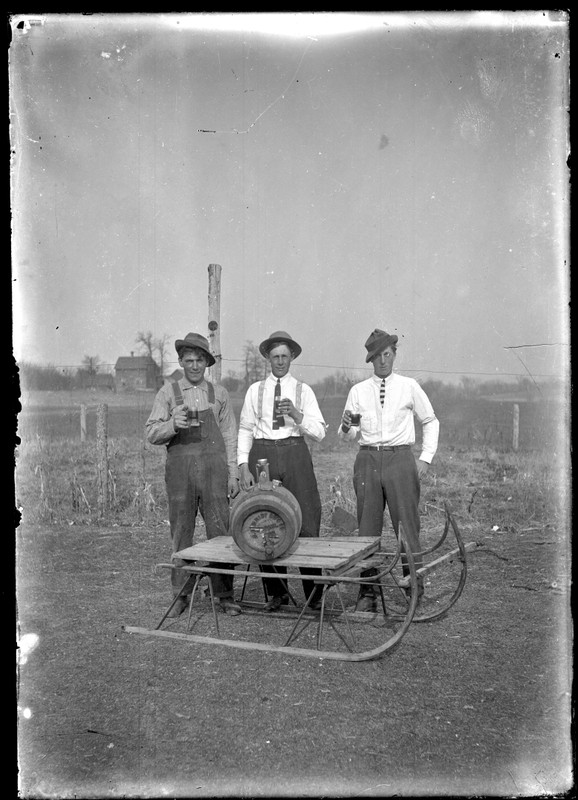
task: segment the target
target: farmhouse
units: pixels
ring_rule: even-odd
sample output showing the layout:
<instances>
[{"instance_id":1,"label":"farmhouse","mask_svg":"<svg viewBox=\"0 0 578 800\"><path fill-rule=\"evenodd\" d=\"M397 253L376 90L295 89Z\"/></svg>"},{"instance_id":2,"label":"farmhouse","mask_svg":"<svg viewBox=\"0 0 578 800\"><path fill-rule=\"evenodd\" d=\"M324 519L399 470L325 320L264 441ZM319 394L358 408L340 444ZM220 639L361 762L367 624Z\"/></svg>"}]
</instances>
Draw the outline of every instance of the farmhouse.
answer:
<instances>
[{"instance_id":1,"label":"farmhouse","mask_svg":"<svg viewBox=\"0 0 578 800\"><path fill-rule=\"evenodd\" d=\"M158 389L160 371L158 366L154 360L149 355L141 356L135 356L132 352L130 356L119 357L115 365L115 383L117 391L130 391L135 390Z\"/></svg>"}]
</instances>

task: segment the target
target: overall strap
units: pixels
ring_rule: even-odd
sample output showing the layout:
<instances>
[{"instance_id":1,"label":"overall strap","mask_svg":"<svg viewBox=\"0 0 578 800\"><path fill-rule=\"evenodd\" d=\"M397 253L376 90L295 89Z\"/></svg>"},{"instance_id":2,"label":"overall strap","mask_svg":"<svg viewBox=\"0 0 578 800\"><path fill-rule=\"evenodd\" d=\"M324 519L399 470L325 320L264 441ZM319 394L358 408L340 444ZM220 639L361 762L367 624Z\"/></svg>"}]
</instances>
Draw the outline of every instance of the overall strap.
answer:
<instances>
[{"instance_id":1,"label":"overall strap","mask_svg":"<svg viewBox=\"0 0 578 800\"><path fill-rule=\"evenodd\" d=\"M180 386L178 382L174 382L172 383L175 400L177 406L183 404L183 397ZM209 405L215 405L215 392L213 384L207 380L208 394L208 399Z\"/></svg>"},{"instance_id":2,"label":"overall strap","mask_svg":"<svg viewBox=\"0 0 578 800\"><path fill-rule=\"evenodd\" d=\"M260 382L258 393L258 402L257 419L262 419L263 401L263 397L265 385L265 380Z\"/></svg>"},{"instance_id":3,"label":"overall strap","mask_svg":"<svg viewBox=\"0 0 578 800\"><path fill-rule=\"evenodd\" d=\"M172 384L175 401L176 405L178 406L183 404L183 398L181 390L179 383L176 381L172 383Z\"/></svg>"}]
</instances>

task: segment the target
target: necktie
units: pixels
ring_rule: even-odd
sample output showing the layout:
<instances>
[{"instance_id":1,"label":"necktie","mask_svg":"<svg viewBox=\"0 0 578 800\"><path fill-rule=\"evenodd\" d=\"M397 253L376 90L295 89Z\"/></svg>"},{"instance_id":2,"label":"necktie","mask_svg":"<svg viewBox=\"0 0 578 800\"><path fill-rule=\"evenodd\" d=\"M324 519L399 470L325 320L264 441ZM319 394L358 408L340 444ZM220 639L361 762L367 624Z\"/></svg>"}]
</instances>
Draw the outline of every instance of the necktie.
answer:
<instances>
[{"instance_id":1,"label":"necktie","mask_svg":"<svg viewBox=\"0 0 578 800\"><path fill-rule=\"evenodd\" d=\"M380 392L380 402L382 407L384 406L385 394L385 379L382 379L381 383Z\"/></svg>"},{"instance_id":2,"label":"necktie","mask_svg":"<svg viewBox=\"0 0 578 800\"><path fill-rule=\"evenodd\" d=\"M273 418L273 422L272 427L274 431L284 426L284 420L283 416L279 414L277 408L277 404L281 397L280 379L277 379L277 382L275 386L274 397Z\"/></svg>"}]
</instances>

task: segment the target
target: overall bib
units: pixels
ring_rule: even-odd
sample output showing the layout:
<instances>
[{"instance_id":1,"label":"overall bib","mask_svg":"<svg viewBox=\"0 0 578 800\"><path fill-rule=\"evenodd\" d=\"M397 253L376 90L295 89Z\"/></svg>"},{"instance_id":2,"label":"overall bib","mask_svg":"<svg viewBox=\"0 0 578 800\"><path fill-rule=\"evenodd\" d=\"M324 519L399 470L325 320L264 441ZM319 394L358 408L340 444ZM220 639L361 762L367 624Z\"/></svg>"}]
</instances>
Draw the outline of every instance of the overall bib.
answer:
<instances>
[{"instance_id":1,"label":"overall bib","mask_svg":"<svg viewBox=\"0 0 578 800\"><path fill-rule=\"evenodd\" d=\"M198 412L200 426L179 430L167 446L165 474L173 552L192 546L197 513L199 510L205 522L207 539L228 535L229 515L228 490L228 472L226 450L223 438L212 410L209 408ZM219 597L233 597L233 576L214 574L210 577L215 595ZM174 568L171 572L171 581L174 595L178 594L188 580L191 590L193 578ZM215 397L213 385L207 381L209 406L214 404ZM177 406L183 403L182 395L178 384L173 384ZM234 568L230 565L210 564L215 567ZM175 558L175 565L187 563Z\"/></svg>"}]
</instances>

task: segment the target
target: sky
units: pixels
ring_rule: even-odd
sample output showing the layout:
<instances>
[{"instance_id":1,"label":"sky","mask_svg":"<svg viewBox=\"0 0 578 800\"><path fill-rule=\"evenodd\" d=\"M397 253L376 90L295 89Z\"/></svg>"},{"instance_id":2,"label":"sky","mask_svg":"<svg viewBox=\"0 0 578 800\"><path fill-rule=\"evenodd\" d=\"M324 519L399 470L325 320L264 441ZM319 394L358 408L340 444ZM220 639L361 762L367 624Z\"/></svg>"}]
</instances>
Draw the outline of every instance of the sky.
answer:
<instances>
[{"instance_id":1,"label":"sky","mask_svg":"<svg viewBox=\"0 0 578 800\"><path fill-rule=\"evenodd\" d=\"M530 377L540 381L567 375L569 360L569 99L569 20L564 12L474 12L153 14L13 15L10 66L13 346L16 360L74 369L89 355L111 370L118 357L140 352L135 339L141 331L169 337L169 371L177 365L173 342L190 331L208 334L208 264L221 265L220 336L223 375L240 370L246 342L259 343L276 330L287 330L304 350L291 371L310 384L338 370L354 378L367 377L364 342L375 327L399 335L396 370L421 380L454 381L465 375L480 379Z\"/></svg>"}]
</instances>

